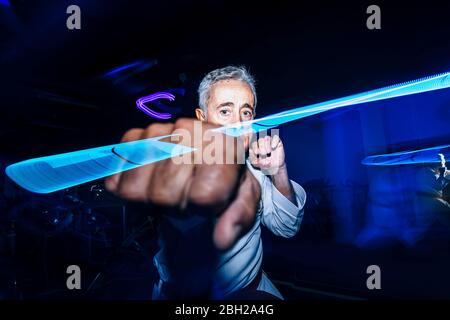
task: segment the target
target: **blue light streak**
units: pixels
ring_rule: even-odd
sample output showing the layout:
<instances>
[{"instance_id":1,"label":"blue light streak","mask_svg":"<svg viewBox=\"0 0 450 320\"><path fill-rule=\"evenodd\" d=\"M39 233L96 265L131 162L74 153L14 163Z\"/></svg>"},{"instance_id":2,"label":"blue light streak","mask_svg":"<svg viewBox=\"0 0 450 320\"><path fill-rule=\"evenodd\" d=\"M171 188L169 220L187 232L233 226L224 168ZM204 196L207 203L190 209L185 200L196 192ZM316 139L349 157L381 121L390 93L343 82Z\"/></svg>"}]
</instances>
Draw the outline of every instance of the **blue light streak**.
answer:
<instances>
[{"instance_id":1,"label":"blue light streak","mask_svg":"<svg viewBox=\"0 0 450 320\"><path fill-rule=\"evenodd\" d=\"M29 160L14 164L6 168L6 172L10 178L27 190L39 193L47 193L63 189L94 180L143 165L159 161L177 155L194 151L194 149L171 143L159 141L164 136L144 140L85 150ZM273 128L285 123L327 111L348 106L437 90L450 87L450 72L445 73L387 87L303 107L293 109L250 121L219 128L214 130L233 136L238 136L252 131L257 132ZM430 161L430 156L438 154L433 151L422 158L419 154L412 159L404 161ZM443 154L450 158L450 154L441 150ZM368 160L363 164L368 164Z\"/></svg>"},{"instance_id":2,"label":"blue light streak","mask_svg":"<svg viewBox=\"0 0 450 320\"><path fill-rule=\"evenodd\" d=\"M158 140L175 135L165 136L128 142L84 150L27 160L6 167L6 174L20 186L32 192L39 193L48 193L64 189L141 166L194 151L195 149L188 147Z\"/></svg>"},{"instance_id":3,"label":"blue light streak","mask_svg":"<svg viewBox=\"0 0 450 320\"><path fill-rule=\"evenodd\" d=\"M382 166L405 165L417 164L434 163L442 163L443 158L450 159L450 145L444 145L442 146L432 147L424 149L410 151L406 151L387 154L369 156L363 159L361 163L365 165Z\"/></svg>"},{"instance_id":4,"label":"blue light streak","mask_svg":"<svg viewBox=\"0 0 450 320\"><path fill-rule=\"evenodd\" d=\"M261 118L234 124L216 129L216 131L224 133L228 135L237 136L250 132L257 132L273 128L285 123L327 111L340 108L365 103L377 101L436 90L450 88L450 72L444 73L403 83L362 93L352 95L341 98L292 109L272 115Z\"/></svg>"}]
</instances>

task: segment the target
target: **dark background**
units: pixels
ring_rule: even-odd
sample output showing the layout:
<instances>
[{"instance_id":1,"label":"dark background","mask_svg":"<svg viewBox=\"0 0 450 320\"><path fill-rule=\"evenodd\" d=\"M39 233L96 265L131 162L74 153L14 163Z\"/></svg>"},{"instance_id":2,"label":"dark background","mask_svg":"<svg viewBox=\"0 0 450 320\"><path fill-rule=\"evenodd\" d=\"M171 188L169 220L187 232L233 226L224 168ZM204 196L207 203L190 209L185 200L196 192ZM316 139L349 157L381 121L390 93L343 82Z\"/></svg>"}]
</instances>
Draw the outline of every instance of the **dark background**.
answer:
<instances>
[{"instance_id":1,"label":"dark background","mask_svg":"<svg viewBox=\"0 0 450 320\"><path fill-rule=\"evenodd\" d=\"M156 247L153 225L147 233L139 229L148 219L148 209L127 207L127 213L123 214L124 204L107 195L89 192L90 185L47 196L32 195L20 189L4 176L4 166L29 158L115 143L128 128L145 126L154 121L135 107L136 98L161 90L185 88L185 96L178 96L174 105L182 108L174 117L192 116L197 102L196 89L201 78L210 70L230 64L247 66L257 80L259 116L450 70L450 4L443 2L375 2L381 7L382 30L368 30L366 9L372 2L316 1L309 3L279 1L253 4L242 1L12 1L0 3L0 152L2 191L2 237L4 298L72 296L63 290L66 264L73 262L86 266L86 287L94 283L91 289L78 294L83 297L148 298L154 276L151 257ZM422 250L409 240L405 222L412 211L410 186L415 183L410 168L376 169L361 166L361 160L368 155L428 147L450 143L450 97L448 89L333 111L285 125L280 129L286 146L288 168L292 179L302 184L309 194L305 218L300 234L292 239L277 239L265 233L265 268L287 298L450 297L449 258L447 251L436 246ZM153 67L126 77L105 77L107 71L139 60L152 61ZM380 265L383 272L383 289L377 292L367 291L365 268L372 263ZM82 30L68 30L66 9L71 3L81 6ZM71 221L60 229L47 221L70 212L81 225L73 227ZM85 226L85 216L90 207L107 222ZM380 198L390 210L376 210ZM125 241L136 230L137 244ZM66 198L75 194L84 206ZM128 220L124 228L124 215Z\"/></svg>"}]
</instances>

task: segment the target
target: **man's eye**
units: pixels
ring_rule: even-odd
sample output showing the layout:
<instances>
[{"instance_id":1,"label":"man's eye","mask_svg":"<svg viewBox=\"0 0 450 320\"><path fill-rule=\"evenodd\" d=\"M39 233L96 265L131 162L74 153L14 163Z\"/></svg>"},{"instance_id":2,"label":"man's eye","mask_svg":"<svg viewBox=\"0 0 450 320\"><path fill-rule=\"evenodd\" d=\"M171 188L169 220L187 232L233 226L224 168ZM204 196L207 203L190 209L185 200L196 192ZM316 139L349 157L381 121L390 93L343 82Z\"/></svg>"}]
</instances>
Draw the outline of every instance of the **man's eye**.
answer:
<instances>
[{"instance_id":1,"label":"man's eye","mask_svg":"<svg viewBox=\"0 0 450 320\"><path fill-rule=\"evenodd\" d=\"M223 109L221 111L220 109L220 114L225 116L229 114L229 110Z\"/></svg>"},{"instance_id":2,"label":"man's eye","mask_svg":"<svg viewBox=\"0 0 450 320\"><path fill-rule=\"evenodd\" d=\"M243 114L245 117L249 117L253 115L252 114L250 111L244 111Z\"/></svg>"}]
</instances>

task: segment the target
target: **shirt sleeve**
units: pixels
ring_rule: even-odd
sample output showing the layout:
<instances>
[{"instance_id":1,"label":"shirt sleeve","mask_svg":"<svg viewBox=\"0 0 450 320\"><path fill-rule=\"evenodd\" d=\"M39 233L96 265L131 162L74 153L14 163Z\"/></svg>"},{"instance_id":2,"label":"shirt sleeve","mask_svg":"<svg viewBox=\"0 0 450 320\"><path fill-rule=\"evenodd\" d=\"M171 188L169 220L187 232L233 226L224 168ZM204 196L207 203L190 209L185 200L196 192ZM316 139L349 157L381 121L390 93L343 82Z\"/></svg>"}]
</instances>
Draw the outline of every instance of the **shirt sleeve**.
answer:
<instances>
[{"instance_id":1,"label":"shirt sleeve","mask_svg":"<svg viewBox=\"0 0 450 320\"><path fill-rule=\"evenodd\" d=\"M296 204L293 203L289 200L277 189L269 178L263 175L261 200L262 212L261 222L265 226L273 233L276 235L288 238L294 236L299 231L304 213L304 207L306 200L306 192L299 184L294 181L290 180L295 194Z\"/></svg>"}]
</instances>

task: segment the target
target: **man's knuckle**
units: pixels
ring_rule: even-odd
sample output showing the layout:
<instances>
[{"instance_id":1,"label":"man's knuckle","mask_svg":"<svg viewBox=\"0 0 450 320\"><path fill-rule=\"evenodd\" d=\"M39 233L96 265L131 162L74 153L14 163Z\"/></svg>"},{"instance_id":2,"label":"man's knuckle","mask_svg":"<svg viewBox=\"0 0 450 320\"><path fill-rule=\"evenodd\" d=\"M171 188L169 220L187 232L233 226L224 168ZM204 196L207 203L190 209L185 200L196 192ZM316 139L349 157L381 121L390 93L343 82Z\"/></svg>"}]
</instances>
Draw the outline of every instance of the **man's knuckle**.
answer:
<instances>
[{"instance_id":1,"label":"man's knuckle","mask_svg":"<svg viewBox=\"0 0 450 320\"><path fill-rule=\"evenodd\" d=\"M178 204L176 199L166 192L160 188L153 188L149 190L148 189L147 195L149 200L153 203L157 205L164 206L174 206Z\"/></svg>"},{"instance_id":2,"label":"man's knuckle","mask_svg":"<svg viewBox=\"0 0 450 320\"><path fill-rule=\"evenodd\" d=\"M139 128L132 128L125 132L124 136L123 134L122 142L125 142L131 140L136 139L140 136L143 131L143 129Z\"/></svg>"},{"instance_id":3,"label":"man's knuckle","mask_svg":"<svg viewBox=\"0 0 450 320\"><path fill-rule=\"evenodd\" d=\"M178 119L177 119L174 126L175 126L175 129L184 128L188 127L188 125L193 121L187 118L180 118Z\"/></svg>"},{"instance_id":4,"label":"man's knuckle","mask_svg":"<svg viewBox=\"0 0 450 320\"><path fill-rule=\"evenodd\" d=\"M146 136L150 137L159 135L167 133L169 130L170 132L170 124L166 124L156 123L148 126L145 131Z\"/></svg>"},{"instance_id":5,"label":"man's knuckle","mask_svg":"<svg viewBox=\"0 0 450 320\"><path fill-rule=\"evenodd\" d=\"M142 190L139 189L135 187L134 188L134 184L128 184L125 186L119 185L117 192L118 196L125 199L132 201L142 201L144 200L142 196Z\"/></svg>"}]
</instances>

